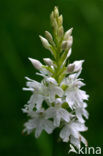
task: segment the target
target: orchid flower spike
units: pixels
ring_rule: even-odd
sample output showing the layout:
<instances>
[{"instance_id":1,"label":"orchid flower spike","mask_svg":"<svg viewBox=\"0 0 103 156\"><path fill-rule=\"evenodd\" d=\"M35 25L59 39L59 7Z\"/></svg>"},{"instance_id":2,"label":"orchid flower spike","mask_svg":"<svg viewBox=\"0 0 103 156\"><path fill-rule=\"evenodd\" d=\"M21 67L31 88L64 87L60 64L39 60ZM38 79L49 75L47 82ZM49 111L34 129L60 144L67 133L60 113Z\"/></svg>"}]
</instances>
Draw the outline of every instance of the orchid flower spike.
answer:
<instances>
[{"instance_id":1,"label":"orchid flower spike","mask_svg":"<svg viewBox=\"0 0 103 156\"><path fill-rule=\"evenodd\" d=\"M32 94L29 100L22 110L28 115L30 119L24 124L24 132L27 132L27 134L34 133L35 131L35 137L38 138L44 129L48 134L52 134L55 128L60 128L59 136L63 142L68 142L71 148L69 152L76 152L81 146L81 142L87 146L87 140L80 134L88 129L85 125L85 119L88 119L88 113L86 109L87 105L86 102L89 97L85 91L81 90L81 87L85 85L79 77L82 70L82 65L85 60L75 61L72 63L68 63L72 50L73 38L72 34L73 28L69 29L65 33L63 25L63 16L59 14L58 7L55 7L50 16L51 23L52 29L52 33L45 31L45 37L39 36L42 43L45 49L49 50L52 55L52 59L50 58L43 58L44 64L39 61L35 59L29 58L30 61L35 68L39 71L37 74L43 77L42 78L41 82L36 81L26 77L27 81L26 86L23 90L31 91ZM42 103L46 102L46 106Z\"/></svg>"}]
</instances>

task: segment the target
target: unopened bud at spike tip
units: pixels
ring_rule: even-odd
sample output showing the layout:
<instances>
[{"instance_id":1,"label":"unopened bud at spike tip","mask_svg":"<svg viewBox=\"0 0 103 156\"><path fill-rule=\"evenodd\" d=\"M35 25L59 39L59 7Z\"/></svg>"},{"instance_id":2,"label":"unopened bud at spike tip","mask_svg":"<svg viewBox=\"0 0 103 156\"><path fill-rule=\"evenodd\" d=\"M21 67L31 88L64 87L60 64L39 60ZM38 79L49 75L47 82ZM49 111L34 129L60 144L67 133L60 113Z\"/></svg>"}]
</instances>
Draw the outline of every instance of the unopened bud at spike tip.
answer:
<instances>
[{"instance_id":1,"label":"unopened bud at spike tip","mask_svg":"<svg viewBox=\"0 0 103 156\"><path fill-rule=\"evenodd\" d=\"M52 25L54 18L54 12L52 11L50 15L50 20Z\"/></svg>"},{"instance_id":2,"label":"unopened bud at spike tip","mask_svg":"<svg viewBox=\"0 0 103 156\"><path fill-rule=\"evenodd\" d=\"M48 41L43 37L39 35L40 38L43 45L46 49L50 49L50 45Z\"/></svg>"},{"instance_id":3,"label":"unopened bud at spike tip","mask_svg":"<svg viewBox=\"0 0 103 156\"><path fill-rule=\"evenodd\" d=\"M59 16L59 12L58 7L54 7L54 13L55 17L58 17Z\"/></svg>"},{"instance_id":4,"label":"unopened bud at spike tip","mask_svg":"<svg viewBox=\"0 0 103 156\"><path fill-rule=\"evenodd\" d=\"M61 14L58 18L58 24L60 27L63 23L63 16Z\"/></svg>"},{"instance_id":5,"label":"unopened bud at spike tip","mask_svg":"<svg viewBox=\"0 0 103 156\"><path fill-rule=\"evenodd\" d=\"M29 58L28 58L34 67L38 70L39 70L43 67L42 66L41 62L35 59Z\"/></svg>"}]
</instances>

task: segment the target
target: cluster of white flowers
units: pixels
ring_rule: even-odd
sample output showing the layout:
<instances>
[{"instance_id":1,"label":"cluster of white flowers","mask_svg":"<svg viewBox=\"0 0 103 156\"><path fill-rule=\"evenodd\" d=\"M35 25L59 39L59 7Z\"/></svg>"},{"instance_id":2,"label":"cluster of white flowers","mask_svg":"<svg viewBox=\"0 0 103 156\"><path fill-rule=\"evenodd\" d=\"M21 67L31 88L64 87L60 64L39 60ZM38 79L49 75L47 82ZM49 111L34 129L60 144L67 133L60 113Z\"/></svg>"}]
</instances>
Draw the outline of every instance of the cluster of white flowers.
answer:
<instances>
[{"instance_id":1,"label":"cluster of white flowers","mask_svg":"<svg viewBox=\"0 0 103 156\"><path fill-rule=\"evenodd\" d=\"M45 33L45 38L40 36L43 46L50 51L53 56L53 59L47 58L43 59L45 66L39 61L35 59L29 58L33 66L40 71L37 74L43 77L41 83L26 77L28 83L26 84L27 88L23 88L23 90L31 91L32 93L30 99L27 103L22 110L30 117L29 121L24 124L25 127L23 131L28 133L35 132L35 138L39 137L42 131L45 130L48 134L52 133L55 128L60 127L60 133L59 135L63 142L70 142L70 144L79 149L82 141L86 146L88 141L79 133L87 130L87 127L85 125L85 118L88 119L88 113L86 110L87 105L85 100L88 100L88 96L85 91L81 90L80 88L85 85L82 81L82 79L78 78L82 70L82 65L85 60L76 61L70 64L68 63L68 59L71 54L71 48L73 41L72 32L72 28L68 30L68 31L64 33L63 23L63 19L62 15L59 15L58 7L55 7L53 12L52 12L50 17L53 30L53 37L47 30Z\"/></svg>"}]
</instances>

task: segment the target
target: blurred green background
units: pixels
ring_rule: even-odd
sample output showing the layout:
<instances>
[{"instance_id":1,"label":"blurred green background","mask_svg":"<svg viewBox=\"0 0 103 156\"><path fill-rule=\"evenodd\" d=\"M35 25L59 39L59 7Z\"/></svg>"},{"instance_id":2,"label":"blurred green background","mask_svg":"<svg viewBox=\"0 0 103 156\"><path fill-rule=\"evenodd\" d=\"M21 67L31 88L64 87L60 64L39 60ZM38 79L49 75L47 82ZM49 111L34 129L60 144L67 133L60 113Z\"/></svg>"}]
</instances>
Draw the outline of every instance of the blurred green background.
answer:
<instances>
[{"instance_id":1,"label":"blurred green background","mask_svg":"<svg viewBox=\"0 0 103 156\"><path fill-rule=\"evenodd\" d=\"M68 144L63 144L58 141L58 136L56 137L57 141L53 139L55 137L52 135L47 135L44 131L40 138L36 140L33 135L26 136L22 134L23 124L27 119L26 115L22 113L21 109L27 101L31 93L21 91L24 86L26 81L23 76L28 76L39 81L41 79L35 75L36 70L32 66L30 62L28 61L28 57L36 58L42 61L42 57L49 57L50 53L43 48L40 41L38 35L41 34L42 36L45 30L51 30L49 16L51 12L55 5L59 6L60 11L64 17L64 26L65 30L72 27L74 28L73 33L74 41L72 54L70 58L71 62L75 60L85 59L83 71L81 76L86 84L84 88L90 96L88 104L88 110L90 114L90 119L86 122L89 129L84 135L87 139L89 143L89 146L102 146L103 142L103 76L103 0L36 0L5 0L0 2L0 156L66 156L68 149Z\"/></svg>"}]
</instances>

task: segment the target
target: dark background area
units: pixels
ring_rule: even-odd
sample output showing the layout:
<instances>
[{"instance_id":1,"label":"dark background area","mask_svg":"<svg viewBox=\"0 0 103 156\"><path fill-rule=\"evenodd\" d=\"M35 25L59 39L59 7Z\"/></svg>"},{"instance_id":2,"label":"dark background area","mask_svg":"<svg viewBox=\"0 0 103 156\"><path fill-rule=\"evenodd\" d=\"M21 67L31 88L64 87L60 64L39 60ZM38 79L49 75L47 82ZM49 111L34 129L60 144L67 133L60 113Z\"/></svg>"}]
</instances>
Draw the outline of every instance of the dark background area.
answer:
<instances>
[{"instance_id":1,"label":"dark background area","mask_svg":"<svg viewBox=\"0 0 103 156\"><path fill-rule=\"evenodd\" d=\"M59 141L57 135L57 141L53 139L55 137L52 135L47 135L44 131L39 139L35 139L33 135L26 136L22 134L23 125L27 118L22 112L21 109L27 101L31 93L21 91L23 86L24 88L26 80L23 77L28 76L39 81L41 79L35 75L36 70L32 66L28 59L28 57L39 59L41 62L43 57L50 57L50 53L42 47L41 43L38 36L39 34L43 35L45 30L51 30L49 16L55 5L57 5L64 17L64 26L65 30L66 30L72 27L74 28L73 32L74 42L72 50L72 54L70 58L70 62L76 60L85 59L85 62L83 66L83 71L81 76L86 84L84 88L90 96L88 104L88 110L90 114L90 117L86 124L90 128L84 135L87 139L90 146L103 146L103 0L36 0L6 0L2 1L0 0L0 156L55 156L53 155L61 156L66 156L69 146L68 144L63 144Z\"/></svg>"}]
</instances>

